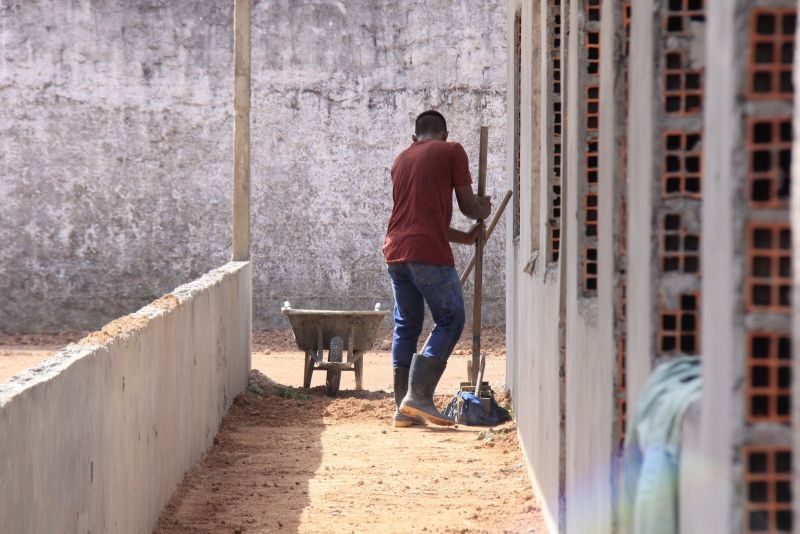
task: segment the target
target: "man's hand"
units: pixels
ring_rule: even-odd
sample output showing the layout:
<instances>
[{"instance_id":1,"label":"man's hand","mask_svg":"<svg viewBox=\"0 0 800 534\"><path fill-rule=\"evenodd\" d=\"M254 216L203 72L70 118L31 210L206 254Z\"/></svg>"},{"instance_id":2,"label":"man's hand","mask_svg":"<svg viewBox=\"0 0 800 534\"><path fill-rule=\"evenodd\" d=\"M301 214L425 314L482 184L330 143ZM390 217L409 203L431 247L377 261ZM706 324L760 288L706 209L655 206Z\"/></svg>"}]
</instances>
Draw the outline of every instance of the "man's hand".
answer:
<instances>
[{"instance_id":1,"label":"man's hand","mask_svg":"<svg viewBox=\"0 0 800 534\"><path fill-rule=\"evenodd\" d=\"M482 233L485 242L488 236L488 233L485 225L481 222L480 222L473 225L467 233L469 238L469 242L464 244L472 245L477 241L478 237Z\"/></svg>"}]
</instances>

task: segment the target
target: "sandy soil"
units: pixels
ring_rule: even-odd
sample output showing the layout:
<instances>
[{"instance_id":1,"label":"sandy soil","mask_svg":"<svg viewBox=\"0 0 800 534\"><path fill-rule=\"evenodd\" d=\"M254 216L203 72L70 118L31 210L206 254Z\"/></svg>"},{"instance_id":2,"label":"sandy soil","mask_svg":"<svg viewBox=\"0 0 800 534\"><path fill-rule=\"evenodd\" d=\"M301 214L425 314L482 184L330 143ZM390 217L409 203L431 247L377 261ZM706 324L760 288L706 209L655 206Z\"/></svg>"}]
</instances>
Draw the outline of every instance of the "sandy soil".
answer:
<instances>
[{"instance_id":1,"label":"sandy soil","mask_svg":"<svg viewBox=\"0 0 800 534\"><path fill-rule=\"evenodd\" d=\"M17 374L38 364L51 356L62 347L83 337L86 333L80 332L74 333L42 334L0 334L0 383L5 382Z\"/></svg>"},{"instance_id":2,"label":"sandy soil","mask_svg":"<svg viewBox=\"0 0 800 534\"><path fill-rule=\"evenodd\" d=\"M387 332L376 350L365 355L364 391L355 393L353 373L343 373L339 398L332 399L323 394L324 372L315 372L310 392L297 389L302 383L303 355L296 349L290 331L255 332L253 338L253 372L250 391L238 397L224 421L211 450L187 476L162 514L155 532L159 534L209 533L328 532L432 532L545 532L542 516L533 496L512 422L490 429L463 427L448 429L430 426L396 430L390 425L393 409L390 337ZM64 346L85 336L85 332L49 335L0 335L0 382L42 361ZM497 392L502 390L505 371L504 337L502 329L490 329L482 335L487 359L486 377ZM436 393L441 406L447 401L465 377L470 351L469 342L460 342Z\"/></svg>"},{"instance_id":3,"label":"sandy soil","mask_svg":"<svg viewBox=\"0 0 800 534\"><path fill-rule=\"evenodd\" d=\"M284 333L257 333L254 339L253 367L263 370L268 377L254 370L250 391L238 397L224 421L212 449L185 479L160 518L156 534L179 534L201 532L259 533L276 532L376 532L387 533L426 532L545 532L544 524L521 458L513 422L489 430L461 426L450 429L430 426L401 429L392 428L391 364L388 350L368 354L365 364L365 392L353 392L352 374L344 374L338 399L323 395L324 372L315 373L314 387L307 393L292 387L302 383L302 355L293 349L292 339ZM466 356L454 356L438 392L439 404L447 401L466 371ZM496 339L489 353L486 376L500 380L506 360Z\"/></svg>"}]
</instances>

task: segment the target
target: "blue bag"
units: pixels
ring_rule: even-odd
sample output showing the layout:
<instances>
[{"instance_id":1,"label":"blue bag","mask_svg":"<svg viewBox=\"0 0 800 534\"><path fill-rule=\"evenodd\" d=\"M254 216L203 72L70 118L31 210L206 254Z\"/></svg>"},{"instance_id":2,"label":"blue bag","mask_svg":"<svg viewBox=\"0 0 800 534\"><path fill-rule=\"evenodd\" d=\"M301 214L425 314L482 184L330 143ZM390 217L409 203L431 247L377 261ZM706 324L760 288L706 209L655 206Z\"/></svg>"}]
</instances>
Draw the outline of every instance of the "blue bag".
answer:
<instances>
[{"instance_id":1,"label":"blue bag","mask_svg":"<svg viewBox=\"0 0 800 534\"><path fill-rule=\"evenodd\" d=\"M507 410L498 407L493 394L490 397L490 413L483 409L480 399L472 393L466 392L458 392L448 404L444 411L445 415L452 419L457 423L464 424L468 426L493 426L509 419L510 417Z\"/></svg>"}]
</instances>

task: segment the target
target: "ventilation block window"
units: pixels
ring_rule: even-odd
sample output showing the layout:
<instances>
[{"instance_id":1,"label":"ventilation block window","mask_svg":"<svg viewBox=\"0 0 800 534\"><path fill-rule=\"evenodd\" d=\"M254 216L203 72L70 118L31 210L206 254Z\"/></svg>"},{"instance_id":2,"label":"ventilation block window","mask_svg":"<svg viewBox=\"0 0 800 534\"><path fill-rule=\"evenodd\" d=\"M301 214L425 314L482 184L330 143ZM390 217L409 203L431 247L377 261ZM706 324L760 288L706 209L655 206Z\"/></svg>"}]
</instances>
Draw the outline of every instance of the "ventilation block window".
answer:
<instances>
[{"instance_id":1,"label":"ventilation block window","mask_svg":"<svg viewBox=\"0 0 800 534\"><path fill-rule=\"evenodd\" d=\"M770 311L784 313L790 313L790 297L792 285L791 256L791 232L788 224L778 223L760 223L750 226L748 238L746 304L751 311Z\"/></svg>"},{"instance_id":2,"label":"ventilation block window","mask_svg":"<svg viewBox=\"0 0 800 534\"><path fill-rule=\"evenodd\" d=\"M702 101L701 71L687 69L684 65L685 57L683 53L678 51L671 51L666 54L665 59L664 82L664 106L665 112L673 114L692 114L700 112Z\"/></svg>"},{"instance_id":3,"label":"ventilation block window","mask_svg":"<svg viewBox=\"0 0 800 534\"><path fill-rule=\"evenodd\" d=\"M599 74L600 46L600 32L589 32L586 35L587 61L587 71L589 75L595 75Z\"/></svg>"},{"instance_id":4,"label":"ventilation block window","mask_svg":"<svg viewBox=\"0 0 800 534\"><path fill-rule=\"evenodd\" d=\"M593 85L586 88L586 129L589 131L597 131L599 127L599 85Z\"/></svg>"},{"instance_id":5,"label":"ventilation block window","mask_svg":"<svg viewBox=\"0 0 800 534\"><path fill-rule=\"evenodd\" d=\"M585 214L585 235L591 237L597 236L598 214L599 207L598 204L598 197L596 193L590 193L585 196L584 212Z\"/></svg>"},{"instance_id":6,"label":"ventilation block window","mask_svg":"<svg viewBox=\"0 0 800 534\"><path fill-rule=\"evenodd\" d=\"M597 290L597 276L598 270L597 249L593 247L586 247L584 251L585 262L584 283L585 290L588 292L593 292Z\"/></svg>"},{"instance_id":7,"label":"ventilation block window","mask_svg":"<svg viewBox=\"0 0 800 534\"><path fill-rule=\"evenodd\" d=\"M701 178L702 174L701 165L702 156L701 133L667 132L664 138L665 147L664 154L663 195L668 196L686 196L700 199L701 191Z\"/></svg>"},{"instance_id":8,"label":"ventilation block window","mask_svg":"<svg viewBox=\"0 0 800 534\"><path fill-rule=\"evenodd\" d=\"M676 213L666 214L662 224L661 263L662 271L667 272L699 273L700 243L700 234L687 232L682 224L681 215Z\"/></svg>"},{"instance_id":9,"label":"ventilation block window","mask_svg":"<svg viewBox=\"0 0 800 534\"><path fill-rule=\"evenodd\" d=\"M749 422L761 422L768 421L789 424L791 413L791 347L789 334L780 334L772 332L753 332L748 335L747 358L746 410Z\"/></svg>"},{"instance_id":10,"label":"ventilation block window","mask_svg":"<svg viewBox=\"0 0 800 534\"><path fill-rule=\"evenodd\" d=\"M593 22L599 22L601 14L601 5L600 0L587 0L586 5L586 16L588 21Z\"/></svg>"},{"instance_id":11,"label":"ventilation block window","mask_svg":"<svg viewBox=\"0 0 800 534\"><path fill-rule=\"evenodd\" d=\"M759 119L750 119L748 126L747 148L748 154L748 185L750 202L754 208L785 207L788 201L790 190L791 174L792 122L790 118L779 119Z\"/></svg>"},{"instance_id":12,"label":"ventilation block window","mask_svg":"<svg viewBox=\"0 0 800 534\"><path fill-rule=\"evenodd\" d=\"M521 119L521 93L522 85L521 80L522 52L521 47L522 43L521 38L521 12L515 13L514 30L514 125L515 129L514 134L514 169L513 202L513 225L512 232L514 239L520 235L520 226L521 222L520 218L521 208L520 204L521 188L521 150L520 139L522 122Z\"/></svg>"},{"instance_id":13,"label":"ventilation block window","mask_svg":"<svg viewBox=\"0 0 800 534\"><path fill-rule=\"evenodd\" d=\"M559 260L560 240L560 228L551 228L551 261L555 262Z\"/></svg>"},{"instance_id":14,"label":"ventilation block window","mask_svg":"<svg viewBox=\"0 0 800 534\"><path fill-rule=\"evenodd\" d=\"M745 533L762 533L791 532L793 523L791 482L792 476L792 462L791 451L788 447L772 446L752 446L744 448L745 473Z\"/></svg>"},{"instance_id":15,"label":"ventilation block window","mask_svg":"<svg viewBox=\"0 0 800 534\"><path fill-rule=\"evenodd\" d=\"M625 32L625 57L629 57L630 33L630 25L632 14L632 6L630 1L625 2L623 9L623 24Z\"/></svg>"},{"instance_id":16,"label":"ventilation block window","mask_svg":"<svg viewBox=\"0 0 800 534\"><path fill-rule=\"evenodd\" d=\"M671 34L682 34L687 33L691 22L705 22L705 17L703 0L667 0L667 15L665 21L666 31Z\"/></svg>"},{"instance_id":17,"label":"ventilation block window","mask_svg":"<svg viewBox=\"0 0 800 534\"><path fill-rule=\"evenodd\" d=\"M796 14L795 9L754 9L751 16L750 42L750 56L748 64L748 96L753 99L791 99L793 93L792 70Z\"/></svg>"},{"instance_id":18,"label":"ventilation block window","mask_svg":"<svg viewBox=\"0 0 800 534\"><path fill-rule=\"evenodd\" d=\"M697 294L685 294L680 296L679 309L671 310L662 308L660 314L659 345L660 353L664 354L673 353L681 353L689 355L697 354L699 347L699 317L700 309Z\"/></svg>"},{"instance_id":19,"label":"ventilation block window","mask_svg":"<svg viewBox=\"0 0 800 534\"><path fill-rule=\"evenodd\" d=\"M586 158L586 175L587 183L591 184L595 184L598 182L599 162L599 144L596 139L592 139L587 143Z\"/></svg>"}]
</instances>

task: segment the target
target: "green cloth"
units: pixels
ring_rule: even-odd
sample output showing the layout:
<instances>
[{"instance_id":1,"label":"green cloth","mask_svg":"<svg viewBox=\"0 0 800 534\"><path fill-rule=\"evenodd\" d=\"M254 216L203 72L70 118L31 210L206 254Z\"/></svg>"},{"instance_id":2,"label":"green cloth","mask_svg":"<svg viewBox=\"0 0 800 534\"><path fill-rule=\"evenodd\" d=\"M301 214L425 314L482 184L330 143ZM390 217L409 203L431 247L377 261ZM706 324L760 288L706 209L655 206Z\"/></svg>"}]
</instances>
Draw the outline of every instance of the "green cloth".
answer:
<instances>
[{"instance_id":1,"label":"green cloth","mask_svg":"<svg viewBox=\"0 0 800 534\"><path fill-rule=\"evenodd\" d=\"M653 372L648 380L629 425L624 447L620 513L623 532L639 534L676 534L678 530L678 476L680 460L683 417L690 406L700 398L702 386L700 359L696 357L682 357L661 363Z\"/></svg>"}]
</instances>

